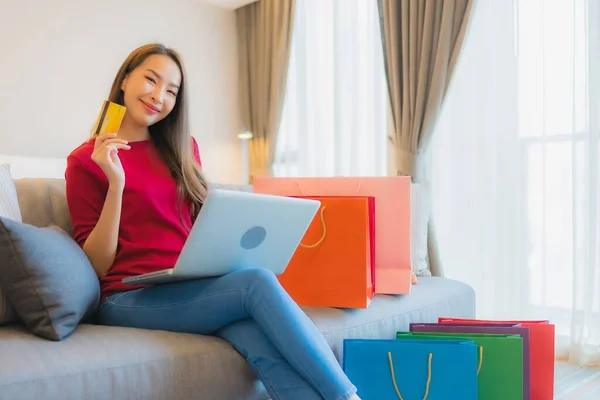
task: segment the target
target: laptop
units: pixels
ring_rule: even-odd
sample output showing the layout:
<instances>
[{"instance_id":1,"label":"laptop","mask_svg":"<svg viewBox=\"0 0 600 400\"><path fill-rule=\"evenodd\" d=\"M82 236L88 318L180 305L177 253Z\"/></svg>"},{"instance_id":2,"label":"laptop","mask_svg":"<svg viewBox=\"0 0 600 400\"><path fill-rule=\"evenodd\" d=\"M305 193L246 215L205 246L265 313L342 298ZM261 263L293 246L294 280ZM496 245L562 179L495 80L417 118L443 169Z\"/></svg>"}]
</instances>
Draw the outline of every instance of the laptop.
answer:
<instances>
[{"instance_id":1,"label":"laptop","mask_svg":"<svg viewBox=\"0 0 600 400\"><path fill-rule=\"evenodd\" d=\"M174 267L172 268L122 279L123 284L140 285L148 285L202 278L221 276L240 269L249 268L266 268L278 275L283 273L317 212L321 202L317 200L221 189L211 189L193 226Z\"/></svg>"}]
</instances>

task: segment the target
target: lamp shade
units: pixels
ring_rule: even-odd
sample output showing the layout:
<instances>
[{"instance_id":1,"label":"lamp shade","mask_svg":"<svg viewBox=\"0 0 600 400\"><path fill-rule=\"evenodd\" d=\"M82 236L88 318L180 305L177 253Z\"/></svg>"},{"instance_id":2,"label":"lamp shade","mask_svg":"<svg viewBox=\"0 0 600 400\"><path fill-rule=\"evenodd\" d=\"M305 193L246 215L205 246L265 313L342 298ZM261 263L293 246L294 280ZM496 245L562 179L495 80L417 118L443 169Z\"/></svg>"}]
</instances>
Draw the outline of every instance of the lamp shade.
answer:
<instances>
[{"instance_id":1,"label":"lamp shade","mask_svg":"<svg viewBox=\"0 0 600 400\"><path fill-rule=\"evenodd\" d=\"M239 139L252 139L253 137L253 136L252 132L246 131L238 134L237 137Z\"/></svg>"}]
</instances>

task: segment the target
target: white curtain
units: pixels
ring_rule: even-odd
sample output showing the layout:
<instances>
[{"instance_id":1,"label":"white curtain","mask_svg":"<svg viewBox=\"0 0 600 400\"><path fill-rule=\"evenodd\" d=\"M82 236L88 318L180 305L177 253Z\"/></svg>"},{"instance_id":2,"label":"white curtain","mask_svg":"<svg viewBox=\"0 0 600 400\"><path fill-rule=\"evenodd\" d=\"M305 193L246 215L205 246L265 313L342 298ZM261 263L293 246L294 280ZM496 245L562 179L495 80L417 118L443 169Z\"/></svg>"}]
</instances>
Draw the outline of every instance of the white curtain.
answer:
<instances>
[{"instance_id":1,"label":"white curtain","mask_svg":"<svg viewBox=\"0 0 600 400\"><path fill-rule=\"evenodd\" d=\"M470 283L476 290L478 316L483 318L510 319L548 319L557 325L557 357L579 364L600 364L600 194L599 190L600 68L600 0L479 0L458 66L430 149L433 208L442 259L447 276Z\"/></svg>"},{"instance_id":2,"label":"white curtain","mask_svg":"<svg viewBox=\"0 0 600 400\"><path fill-rule=\"evenodd\" d=\"M385 79L377 2L361 0L298 0L285 102L278 140L273 172L275 176L347 176L386 175L387 89Z\"/></svg>"}]
</instances>

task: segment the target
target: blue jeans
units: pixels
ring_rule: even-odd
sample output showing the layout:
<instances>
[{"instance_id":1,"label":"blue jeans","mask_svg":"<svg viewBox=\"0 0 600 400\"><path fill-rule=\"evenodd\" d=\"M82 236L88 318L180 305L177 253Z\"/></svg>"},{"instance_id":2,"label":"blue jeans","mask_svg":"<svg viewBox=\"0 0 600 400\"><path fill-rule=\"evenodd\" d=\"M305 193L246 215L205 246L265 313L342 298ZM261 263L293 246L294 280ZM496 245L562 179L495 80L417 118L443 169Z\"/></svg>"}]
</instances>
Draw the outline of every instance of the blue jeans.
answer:
<instances>
[{"instance_id":1,"label":"blue jeans","mask_svg":"<svg viewBox=\"0 0 600 400\"><path fill-rule=\"evenodd\" d=\"M222 338L230 343L239 353L245 357L273 399L308 400L316 399L346 400L356 393L356 389L346 376L321 333L303 311L285 291L273 273L263 268L240 270L218 278L203 279L151 286L135 290L113 294L103 301L98 311L99 324L212 335Z\"/></svg>"}]
</instances>

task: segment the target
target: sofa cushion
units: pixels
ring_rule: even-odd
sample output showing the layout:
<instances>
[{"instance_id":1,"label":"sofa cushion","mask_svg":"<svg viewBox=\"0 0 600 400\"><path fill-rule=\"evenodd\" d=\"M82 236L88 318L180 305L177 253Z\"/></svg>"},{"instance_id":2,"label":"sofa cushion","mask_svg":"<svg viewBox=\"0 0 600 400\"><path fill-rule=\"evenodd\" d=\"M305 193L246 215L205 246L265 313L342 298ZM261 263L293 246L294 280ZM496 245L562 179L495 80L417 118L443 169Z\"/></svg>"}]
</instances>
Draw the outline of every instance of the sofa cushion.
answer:
<instances>
[{"instance_id":1,"label":"sofa cushion","mask_svg":"<svg viewBox=\"0 0 600 400\"><path fill-rule=\"evenodd\" d=\"M11 174L9 164L0 164L0 217L9 218L16 221L22 221L16 190ZM1 325L17 322L17 315L8 300L6 294L1 285L0 286L0 325Z\"/></svg>"},{"instance_id":2,"label":"sofa cushion","mask_svg":"<svg viewBox=\"0 0 600 400\"><path fill-rule=\"evenodd\" d=\"M408 330L410 322L437 322L438 317L448 315L475 315L475 297L474 290L468 285L461 282L439 277L420 277L418 285L413 285L410 295L376 295L373 301L367 309L343 309L312 307L304 307L305 311L321 330L332 348L337 358L342 362L342 344L344 338L394 338L397 331L402 330Z\"/></svg>"},{"instance_id":3,"label":"sofa cushion","mask_svg":"<svg viewBox=\"0 0 600 400\"><path fill-rule=\"evenodd\" d=\"M263 400L268 398L262 385L257 385L255 376L247 363L228 343L215 337L147 330L81 324L70 337L60 342L52 342L37 338L18 326L0 329L0 399L161 399L177 400L204 399L234 400L243 399Z\"/></svg>"},{"instance_id":4,"label":"sofa cushion","mask_svg":"<svg viewBox=\"0 0 600 400\"><path fill-rule=\"evenodd\" d=\"M86 255L69 235L57 229L37 227L5 218L0 218L0 258L6 262L0 267L0 282L19 317L34 334L50 340L61 340L69 336L78 323L97 307L100 294L98 279Z\"/></svg>"},{"instance_id":5,"label":"sofa cushion","mask_svg":"<svg viewBox=\"0 0 600 400\"><path fill-rule=\"evenodd\" d=\"M59 227L71 235L73 230L66 199L66 181L63 179L49 178L21 178L14 181L17 192L23 222L29 224L39 227L46 227L52 225Z\"/></svg>"},{"instance_id":6,"label":"sofa cushion","mask_svg":"<svg viewBox=\"0 0 600 400\"><path fill-rule=\"evenodd\" d=\"M174 399L265 400L267 395L246 362L228 343L210 336L196 335L115 327L107 327L83 324L66 340L59 342L43 341L18 327L0 328L0 391L6 398L33 399L39 398L64 399ZM394 338L397 330L407 330L410 322L434 322L441 316L474 318L474 294L471 287L462 283L438 277L423 277L408 296L376 296L369 308L352 310L325 308L305 308L307 313L323 333L338 359L341 363L343 338Z\"/></svg>"}]
</instances>

